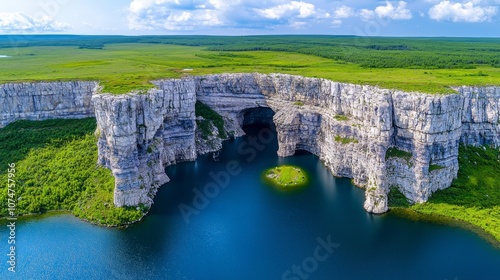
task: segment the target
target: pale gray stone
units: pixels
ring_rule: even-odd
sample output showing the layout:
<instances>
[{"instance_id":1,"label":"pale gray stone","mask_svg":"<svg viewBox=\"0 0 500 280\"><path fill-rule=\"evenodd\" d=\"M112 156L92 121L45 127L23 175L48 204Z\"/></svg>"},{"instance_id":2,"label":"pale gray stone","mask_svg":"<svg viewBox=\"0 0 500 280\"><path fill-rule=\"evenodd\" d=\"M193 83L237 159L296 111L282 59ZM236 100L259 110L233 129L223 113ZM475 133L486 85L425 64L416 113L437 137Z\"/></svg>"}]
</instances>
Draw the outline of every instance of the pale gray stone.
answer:
<instances>
[{"instance_id":1,"label":"pale gray stone","mask_svg":"<svg viewBox=\"0 0 500 280\"><path fill-rule=\"evenodd\" d=\"M500 87L456 87L457 94L435 95L384 89L373 86L348 84L322 79L279 74L224 74L155 81L156 88L143 94L135 93L116 95L99 93L97 82L0 84L1 125L20 119L70 118L92 116L95 109L100 164L111 169L115 178L115 205L119 206L144 204L150 205L159 186L169 181L164 167L178 162L195 160L197 155L219 150L223 139L217 138L218 130L212 126L212 135L205 140L196 128L195 101L200 100L224 117L226 133L233 137L241 136L245 113L250 109L262 107L271 108L275 113L273 121L277 129L279 156L291 156L299 149L314 153L335 176L352 178L354 184L365 189L365 210L374 213L382 213L388 210L387 195L391 187L397 187L412 203L426 202L433 192L449 187L458 172L458 148L460 144L500 146ZM387 150L393 148L411 153L411 158L387 157ZM439 169L429 171L431 165L439 165Z\"/></svg>"},{"instance_id":2,"label":"pale gray stone","mask_svg":"<svg viewBox=\"0 0 500 280\"><path fill-rule=\"evenodd\" d=\"M0 129L8 124L17 120L42 120L58 118L66 119L70 119L90 117L94 117L94 109L91 99L93 93L97 90L98 86L97 82L73 81L75 82L57 82L35 83L16 83L0 84Z\"/></svg>"}]
</instances>

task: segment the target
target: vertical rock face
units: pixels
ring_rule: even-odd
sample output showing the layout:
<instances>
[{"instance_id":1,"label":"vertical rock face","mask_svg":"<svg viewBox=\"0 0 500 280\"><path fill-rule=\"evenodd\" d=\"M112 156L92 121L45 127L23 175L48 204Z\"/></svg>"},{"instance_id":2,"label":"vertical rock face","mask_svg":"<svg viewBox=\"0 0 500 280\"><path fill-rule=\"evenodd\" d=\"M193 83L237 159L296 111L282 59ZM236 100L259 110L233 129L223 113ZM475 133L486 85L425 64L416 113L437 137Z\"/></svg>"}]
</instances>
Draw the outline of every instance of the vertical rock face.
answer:
<instances>
[{"instance_id":1,"label":"vertical rock face","mask_svg":"<svg viewBox=\"0 0 500 280\"><path fill-rule=\"evenodd\" d=\"M500 87L461 87L457 89L463 98L463 107L462 120L462 134L460 139L461 143L468 145L489 145L500 146Z\"/></svg>"},{"instance_id":2,"label":"vertical rock face","mask_svg":"<svg viewBox=\"0 0 500 280\"><path fill-rule=\"evenodd\" d=\"M403 194L410 200L414 202L425 202L434 191L448 187L456 176L458 171L458 149L461 132L462 98L459 94L447 95L432 95L408 93L397 91L393 93L394 127L394 136L392 145L401 151L405 151L410 153L407 157L387 156L388 185L398 187Z\"/></svg>"},{"instance_id":3,"label":"vertical rock face","mask_svg":"<svg viewBox=\"0 0 500 280\"><path fill-rule=\"evenodd\" d=\"M0 84L0 128L8 124L17 120L41 120L59 118L82 118L94 116L94 108L91 99L93 94L97 88L97 82L88 82L79 81L75 82L23 83Z\"/></svg>"},{"instance_id":4,"label":"vertical rock face","mask_svg":"<svg viewBox=\"0 0 500 280\"><path fill-rule=\"evenodd\" d=\"M165 173L165 166L181 161L187 161L196 159L195 134L195 85L193 80L167 80L154 82L158 88L150 90L145 94L134 94L120 95L100 94L92 96L96 111L99 154L99 163L111 169L115 178L115 192L114 201L116 206L126 206L142 204L150 205L158 187L170 180Z\"/></svg>"},{"instance_id":5,"label":"vertical rock face","mask_svg":"<svg viewBox=\"0 0 500 280\"><path fill-rule=\"evenodd\" d=\"M99 163L111 169L116 179L115 202L116 206L150 205L158 187L169 181L164 169L168 165L196 159L197 154L219 149L221 141L214 132L209 140L200 139L201 132L196 130L195 102L202 101L222 116L225 122L224 128L229 135L240 136L244 134L242 125L260 120L270 122L270 108L274 113L273 121L277 130L280 156L291 156L298 150L306 150L318 156L335 176L352 178L355 184L366 189L365 210L378 214L387 211L387 194L391 187L396 187L412 202L425 202L434 191L448 187L458 173L458 148L460 144L500 146L500 87L458 87L454 95L434 95L387 90L376 87L339 83L323 79L277 74L223 74L197 77L155 81L156 88L144 94L132 93L124 95L96 94L99 89L97 82L63 82L6 84L0 85L0 128L18 119L39 120L57 118L79 118L96 116L99 154Z\"/></svg>"},{"instance_id":6,"label":"vertical rock face","mask_svg":"<svg viewBox=\"0 0 500 280\"><path fill-rule=\"evenodd\" d=\"M94 100L100 136L99 142L100 162L112 169L116 178L115 205L151 204L157 186L169 180L163 170L165 166L183 160L194 160L196 156L196 126L194 108L196 100L203 102L221 115L225 121L225 129L230 135L241 136L245 115L256 108L271 108L275 113L273 120L277 130L280 156L291 156L298 150L305 150L317 155L335 176L351 177L355 184L366 189L364 207L368 212L379 213L387 212L387 194L391 187L397 187L411 202L425 202L434 191L448 187L458 173L458 147L460 143L471 145L500 145L500 89L496 87L462 87L457 89L457 94L445 95L434 95L387 90L376 87L341 83L320 79L278 74L224 74L156 82L158 88L143 95L133 94L119 96L107 95L95 95Z\"/></svg>"}]
</instances>

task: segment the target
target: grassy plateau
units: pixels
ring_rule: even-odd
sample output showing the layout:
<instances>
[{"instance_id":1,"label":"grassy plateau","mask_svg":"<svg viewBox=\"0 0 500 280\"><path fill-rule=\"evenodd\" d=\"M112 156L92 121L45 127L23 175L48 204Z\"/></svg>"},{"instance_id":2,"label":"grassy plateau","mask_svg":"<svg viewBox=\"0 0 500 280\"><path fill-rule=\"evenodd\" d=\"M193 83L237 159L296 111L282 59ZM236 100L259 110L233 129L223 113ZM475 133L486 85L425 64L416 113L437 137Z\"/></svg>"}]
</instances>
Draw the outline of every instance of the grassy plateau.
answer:
<instances>
[{"instance_id":1,"label":"grassy plateau","mask_svg":"<svg viewBox=\"0 0 500 280\"><path fill-rule=\"evenodd\" d=\"M150 88L150 81L156 79L219 73L250 72L295 74L310 77L320 77L342 82L376 85L387 88L434 93L450 93L450 86L500 84L500 39L472 39L400 38L313 36L271 36L227 37L192 36L109 37L91 36L0 36L0 55L10 56L0 59L0 83L29 81L80 80L96 80L101 82L106 92L119 93Z\"/></svg>"}]
</instances>

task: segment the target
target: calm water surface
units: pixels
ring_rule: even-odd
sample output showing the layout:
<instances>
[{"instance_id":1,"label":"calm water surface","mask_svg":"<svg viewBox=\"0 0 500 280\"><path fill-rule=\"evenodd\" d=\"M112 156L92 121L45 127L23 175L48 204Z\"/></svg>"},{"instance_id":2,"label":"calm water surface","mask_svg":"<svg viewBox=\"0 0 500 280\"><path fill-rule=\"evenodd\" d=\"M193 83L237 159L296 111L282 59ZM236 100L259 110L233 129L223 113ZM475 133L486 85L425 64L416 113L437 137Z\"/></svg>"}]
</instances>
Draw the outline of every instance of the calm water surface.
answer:
<instances>
[{"instance_id":1,"label":"calm water surface","mask_svg":"<svg viewBox=\"0 0 500 280\"><path fill-rule=\"evenodd\" d=\"M264 146L259 141L253 150L246 137L226 142L217 162L210 156L202 156L195 162L184 163L166 168L172 181L160 189L150 214L145 220L124 230L97 227L81 221L68 214L17 222L17 274L7 272L7 229L2 227L0 249L3 257L0 279L294 279L500 279L500 251L473 233L462 229L408 220L390 215L373 216L363 210L363 190L353 187L348 179L335 179L323 166L315 155L302 155L281 159L276 156L276 140ZM299 165L311 174L310 185L301 191L287 194L281 193L263 184L260 177L264 169L284 163ZM218 182L224 186L227 178L221 175L216 181L209 173L220 174L228 171L234 171L224 188L207 188L210 198L200 199L196 192L203 192L205 185ZM326 250L323 243L334 244ZM255 135L257 126L249 130ZM184 216L179 208L180 204L184 210Z\"/></svg>"}]
</instances>

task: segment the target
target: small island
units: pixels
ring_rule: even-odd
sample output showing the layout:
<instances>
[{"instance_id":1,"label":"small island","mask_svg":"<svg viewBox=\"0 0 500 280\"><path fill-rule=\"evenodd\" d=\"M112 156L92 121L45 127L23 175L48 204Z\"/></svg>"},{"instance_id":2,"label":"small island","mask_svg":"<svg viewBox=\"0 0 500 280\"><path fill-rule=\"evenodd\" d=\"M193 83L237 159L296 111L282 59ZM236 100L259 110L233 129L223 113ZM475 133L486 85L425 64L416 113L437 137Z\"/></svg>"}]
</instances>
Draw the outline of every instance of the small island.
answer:
<instances>
[{"instance_id":1,"label":"small island","mask_svg":"<svg viewBox=\"0 0 500 280\"><path fill-rule=\"evenodd\" d=\"M266 182L267 182L281 190L290 190L297 189L306 185L308 181L308 177L305 171L299 167L290 165L282 165L265 170L263 176Z\"/></svg>"}]
</instances>

